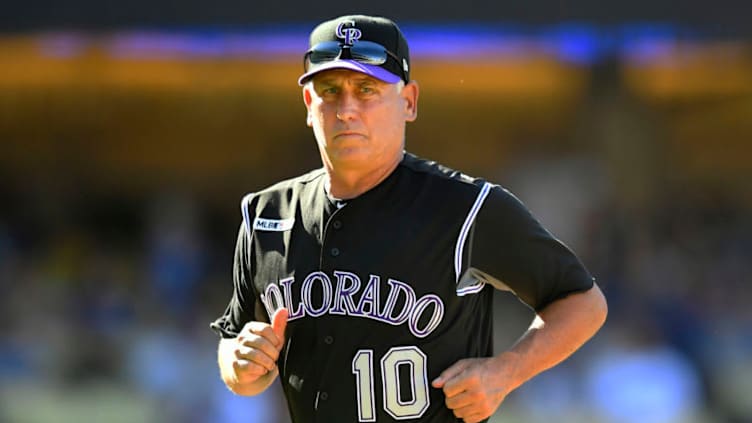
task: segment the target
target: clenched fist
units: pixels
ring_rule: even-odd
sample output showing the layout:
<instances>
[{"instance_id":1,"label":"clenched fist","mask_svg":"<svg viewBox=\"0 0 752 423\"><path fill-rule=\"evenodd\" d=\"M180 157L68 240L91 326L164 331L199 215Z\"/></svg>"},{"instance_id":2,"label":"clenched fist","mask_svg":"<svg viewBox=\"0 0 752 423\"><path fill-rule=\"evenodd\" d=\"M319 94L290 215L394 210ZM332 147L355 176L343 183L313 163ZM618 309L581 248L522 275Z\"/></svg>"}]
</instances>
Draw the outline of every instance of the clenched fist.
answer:
<instances>
[{"instance_id":1,"label":"clenched fist","mask_svg":"<svg viewBox=\"0 0 752 423\"><path fill-rule=\"evenodd\" d=\"M271 384L278 374L277 361L281 350L285 342L285 331L289 312L286 308L280 308L273 315L271 324L257 321L248 322L239 333L236 338L223 340L220 345L219 363L224 381L233 392L243 395L254 395L262 391Z\"/></svg>"},{"instance_id":2,"label":"clenched fist","mask_svg":"<svg viewBox=\"0 0 752 423\"><path fill-rule=\"evenodd\" d=\"M466 423L477 423L492 415L512 389L509 365L497 357L492 358L477 358L460 360L441 373L442 374L431 383L434 388L442 389L445 395L445 405L452 410L456 417L461 418Z\"/></svg>"}]
</instances>

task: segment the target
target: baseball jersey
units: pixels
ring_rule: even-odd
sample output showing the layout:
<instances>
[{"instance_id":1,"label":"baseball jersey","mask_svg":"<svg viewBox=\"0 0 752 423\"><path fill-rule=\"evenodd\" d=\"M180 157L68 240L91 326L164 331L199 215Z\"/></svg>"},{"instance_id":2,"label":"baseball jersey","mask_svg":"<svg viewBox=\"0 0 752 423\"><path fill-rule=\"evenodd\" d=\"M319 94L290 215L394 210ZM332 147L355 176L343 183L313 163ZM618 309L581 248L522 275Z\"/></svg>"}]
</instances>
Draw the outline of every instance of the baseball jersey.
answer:
<instances>
[{"instance_id":1,"label":"baseball jersey","mask_svg":"<svg viewBox=\"0 0 752 423\"><path fill-rule=\"evenodd\" d=\"M503 188L406 153L401 162L385 180L360 196L341 203L327 195L325 170L320 169L246 196L242 202L243 219L236 244L233 295L223 315L210 325L224 338L235 337L248 320L268 321L276 309L285 306L289 311L285 345L278 361L281 380L293 423L379 422L459 422L445 404L444 392L429 385L441 372L462 358L492 356L492 293L494 288L512 291L525 303L537 311L558 298L593 287L593 279L577 257L539 224L519 200Z\"/></svg>"}]
</instances>

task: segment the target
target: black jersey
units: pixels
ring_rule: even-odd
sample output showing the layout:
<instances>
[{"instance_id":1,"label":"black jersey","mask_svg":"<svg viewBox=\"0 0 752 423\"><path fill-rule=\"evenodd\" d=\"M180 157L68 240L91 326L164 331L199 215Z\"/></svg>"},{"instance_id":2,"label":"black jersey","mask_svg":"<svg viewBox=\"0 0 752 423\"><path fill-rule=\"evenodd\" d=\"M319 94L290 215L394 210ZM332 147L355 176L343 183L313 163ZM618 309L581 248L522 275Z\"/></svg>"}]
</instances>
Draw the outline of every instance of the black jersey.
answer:
<instances>
[{"instance_id":1,"label":"black jersey","mask_svg":"<svg viewBox=\"0 0 752 423\"><path fill-rule=\"evenodd\" d=\"M234 293L224 314L211 325L223 337L234 337L250 319L268 321L275 310L283 306L289 309L286 342L277 364L292 419L295 423L410 422L458 422L444 403L443 392L430 386L430 382L459 359L492 355L492 288L510 290L533 309L540 309L556 299L592 287L593 279L574 254L543 228L516 198L506 190L406 153L400 164L382 183L341 205L327 195L323 168L247 196L242 203L243 222L238 235L234 273Z\"/></svg>"}]
</instances>

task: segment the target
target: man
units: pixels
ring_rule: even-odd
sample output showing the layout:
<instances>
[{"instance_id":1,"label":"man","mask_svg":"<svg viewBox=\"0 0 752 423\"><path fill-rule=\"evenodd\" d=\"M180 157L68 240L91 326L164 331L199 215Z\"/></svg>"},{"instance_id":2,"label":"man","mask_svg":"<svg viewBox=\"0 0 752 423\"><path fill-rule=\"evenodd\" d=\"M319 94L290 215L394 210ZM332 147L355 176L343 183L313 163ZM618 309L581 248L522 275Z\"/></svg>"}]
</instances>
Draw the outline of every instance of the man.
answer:
<instances>
[{"instance_id":1,"label":"man","mask_svg":"<svg viewBox=\"0 0 752 423\"><path fill-rule=\"evenodd\" d=\"M323 168L247 196L242 203L243 218L236 245L233 296L223 316L211 325L221 336L218 358L222 380L238 395L254 395L265 390L280 375L293 422L482 422L492 415L510 391L569 356L599 329L606 317L605 299L577 257L542 227L515 197L501 187L470 177L404 152L405 125L417 118L418 84L410 79L408 45L398 27L388 19L363 16L346 16L325 22L313 29L301 79L308 123L317 139ZM491 301L494 288L512 291L538 314L530 328L512 348L494 356L491 349Z\"/></svg>"}]
</instances>

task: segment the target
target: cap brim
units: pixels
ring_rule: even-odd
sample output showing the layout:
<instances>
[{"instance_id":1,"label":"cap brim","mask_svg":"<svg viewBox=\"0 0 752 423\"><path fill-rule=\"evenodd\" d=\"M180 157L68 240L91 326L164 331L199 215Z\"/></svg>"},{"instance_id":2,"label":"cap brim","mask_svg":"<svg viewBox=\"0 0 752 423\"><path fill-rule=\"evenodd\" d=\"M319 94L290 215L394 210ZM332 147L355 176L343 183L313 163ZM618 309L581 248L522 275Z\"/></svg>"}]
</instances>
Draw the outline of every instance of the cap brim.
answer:
<instances>
[{"instance_id":1,"label":"cap brim","mask_svg":"<svg viewBox=\"0 0 752 423\"><path fill-rule=\"evenodd\" d=\"M393 84L400 81L402 78L379 66L366 64L351 60L337 60L324 63L320 65L313 67L306 73L301 76L298 80L298 84L302 86L314 75L325 70L336 69L346 69L362 73L373 77L387 83Z\"/></svg>"}]
</instances>

